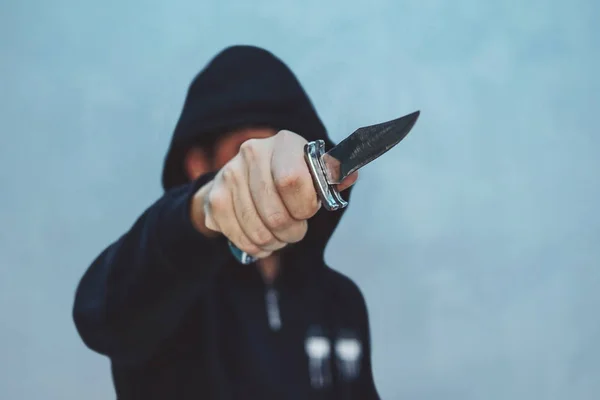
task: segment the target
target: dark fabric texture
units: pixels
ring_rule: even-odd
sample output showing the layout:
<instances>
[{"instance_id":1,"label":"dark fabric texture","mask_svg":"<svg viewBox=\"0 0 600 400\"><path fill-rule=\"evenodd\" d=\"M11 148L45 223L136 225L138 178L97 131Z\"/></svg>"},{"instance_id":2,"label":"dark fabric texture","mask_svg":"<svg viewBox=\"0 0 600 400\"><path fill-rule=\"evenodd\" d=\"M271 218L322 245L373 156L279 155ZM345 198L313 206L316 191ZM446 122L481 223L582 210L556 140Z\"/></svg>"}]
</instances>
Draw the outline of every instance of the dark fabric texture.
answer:
<instances>
[{"instance_id":1,"label":"dark fabric texture","mask_svg":"<svg viewBox=\"0 0 600 400\"><path fill-rule=\"evenodd\" d=\"M324 127L293 74L283 63L265 50L248 46L235 46L220 53L192 83L166 159L163 180L165 193L138 218L130 229L98 255L84 274L76 290L73 314L76 327L83 341L91 349L110 358L117 398L122 400L143 399L379 399L373 380L368 315L365 301L358 287L348 278L324 264L324 250L344 211L330 212L322 210L310 220L306 239L281 251L281 272L271 286L265 285L256 267L237 264L229 252L225 237L209 239L195 230L190 219L190 202L195 192L215 176L209 173L192 182L185 182L180 168L186 147L233 127L259 123L296 132L309 140L322 139L331 144ZM331 353L324 364L332 374L327 384L315 387L305 340L316 329L329 339ZM357 375L350 377L336 352L336 343L349 334L363 346ZM280 331L269 326L266 294L272 289L278 293L278 308L282 323Z\"/></svg>"}]
</instances>

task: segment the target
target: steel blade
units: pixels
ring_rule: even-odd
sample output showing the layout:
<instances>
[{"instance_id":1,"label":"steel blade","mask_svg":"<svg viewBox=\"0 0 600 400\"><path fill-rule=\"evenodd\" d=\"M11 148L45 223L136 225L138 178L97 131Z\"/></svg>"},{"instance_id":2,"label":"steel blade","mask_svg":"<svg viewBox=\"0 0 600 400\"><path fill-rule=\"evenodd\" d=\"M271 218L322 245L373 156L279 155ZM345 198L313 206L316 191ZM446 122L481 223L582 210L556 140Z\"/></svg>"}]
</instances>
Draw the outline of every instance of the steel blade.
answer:
<instances>
[{"instance_id":1,"label":"steel blade","mask_svg":"<svg viewBox=\"0 0 600 400\"><path fill-rule=\"evenodd\" d=\"M359 128L353 133L323 155L322 160L327 180L329 184L339 184L344 178L377 158L389 150L401 141L411 130L420 115L420 110L391 121L369 126Z\"/></svg>"}]
</instances>

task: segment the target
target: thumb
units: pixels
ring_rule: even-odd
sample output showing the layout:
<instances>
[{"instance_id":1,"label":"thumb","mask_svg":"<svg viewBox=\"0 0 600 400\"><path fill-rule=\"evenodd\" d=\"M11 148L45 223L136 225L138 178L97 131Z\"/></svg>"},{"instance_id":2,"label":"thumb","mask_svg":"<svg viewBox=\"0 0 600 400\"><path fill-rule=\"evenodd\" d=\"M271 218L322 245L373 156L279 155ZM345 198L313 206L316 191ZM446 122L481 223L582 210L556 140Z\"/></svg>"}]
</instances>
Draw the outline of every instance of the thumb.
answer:
<instances>
[{"instance_id":1,"label":"thumb","mask_svg":"<svg viewBox=\"0 0 600 400\"><path fill-rule=\"evenodd\" d=\"M358 171L355 171L355 172L346 177L341 183L337 185L337 190L341 192L341 191L345 190L351 186L357 181L358 177Z\"/></svg>"}]
</instances>

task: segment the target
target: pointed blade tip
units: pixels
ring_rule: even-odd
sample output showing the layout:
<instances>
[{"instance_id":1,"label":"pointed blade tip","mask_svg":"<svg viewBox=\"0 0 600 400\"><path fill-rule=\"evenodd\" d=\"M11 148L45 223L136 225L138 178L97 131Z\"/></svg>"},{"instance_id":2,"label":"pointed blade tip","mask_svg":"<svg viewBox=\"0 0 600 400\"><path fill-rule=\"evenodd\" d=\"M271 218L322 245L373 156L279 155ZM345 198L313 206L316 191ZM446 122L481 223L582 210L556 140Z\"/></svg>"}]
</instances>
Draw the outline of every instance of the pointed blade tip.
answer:
<instances>
[{"instance_id":1,"label":"pointed blade tip","mask_svg":"<svg viewBox=\"0 0 600 400\"><path fill-rule=\"evenodd\" d=\"M412 127L416 122L418 119L420 115L420 110L417 110L413 112L405 115L393 121L393 122L397 122L404 121Z\"/></svg>"},{"instance_id":2,"label":"pointed blade tip","mask_svg":"<svg viewBox=\"0 0 600 400\"><path fill-rule=\"evenodd\" d=\"M406 135L408 133L416 123L420 115L420 110L418 110L411 113L397 119L396 121L401 122L399 121L404 121L404 122L407 129Z\"/></svg>"},{"instance_id":3,"label":"pointed blade tip","mask_svg":"<svg viewBox=\"0 0 600 400\"><path fill-rule=\"evenodd\" d=\"M407 115L407 116L410 121L410 130L415 125L420 115L420 110L419 110L412 112L413 113Z\"/></svg>"}]
</instances>

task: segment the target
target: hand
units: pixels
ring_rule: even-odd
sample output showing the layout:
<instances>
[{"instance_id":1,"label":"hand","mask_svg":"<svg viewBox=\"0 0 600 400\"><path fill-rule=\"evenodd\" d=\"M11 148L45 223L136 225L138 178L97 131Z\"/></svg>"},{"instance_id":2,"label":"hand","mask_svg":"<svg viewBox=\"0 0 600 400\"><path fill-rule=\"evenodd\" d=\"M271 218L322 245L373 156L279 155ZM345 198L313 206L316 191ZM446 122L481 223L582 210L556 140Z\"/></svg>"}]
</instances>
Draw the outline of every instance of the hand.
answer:
<instances>
[{"instance_id":1,"label":"hand","mask_svg":"<svg viewBox=\"0 0 600 400\"><path fill-rule=\"evenodd\" d=\"M221 169L212 181L203 186L195 195L192 204L192 219L199 230L206 234L220 232L241 250L257 258L263 258L291 243L301 241L307 232L307 220L316 214L321 205L314 187L311 175L304 159L304 146L307 142L304 138L290 131L281 131L274 136L262 139L250 139L243 143L238 154ZM341 191L352 185L359 176L355 172L336 187Z\"/></svg>"}]
</instances>

